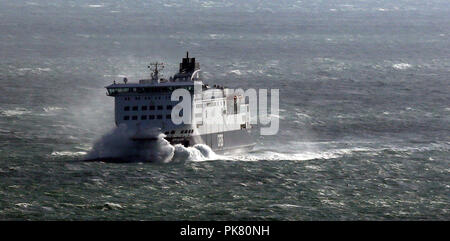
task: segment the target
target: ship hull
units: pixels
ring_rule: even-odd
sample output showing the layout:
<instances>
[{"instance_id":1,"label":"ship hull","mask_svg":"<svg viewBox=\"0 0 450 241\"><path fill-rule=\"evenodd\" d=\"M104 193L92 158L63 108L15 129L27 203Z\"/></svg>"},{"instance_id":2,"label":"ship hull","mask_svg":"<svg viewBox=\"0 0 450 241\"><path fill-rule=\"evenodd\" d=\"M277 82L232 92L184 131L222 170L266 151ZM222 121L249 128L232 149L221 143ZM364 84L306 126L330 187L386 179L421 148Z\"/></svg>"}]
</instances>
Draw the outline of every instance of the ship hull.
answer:
<instances>
[{"instance_id":1,"label":"ship hull","mask_svg":"<svg viewBox=\"0 0 450 241\"><path fill-rule=\"evenodd\" d=\"M213 151L221 153L224 152L246 150L251 150L255 144L251 135L251 129L241 129L239 130L228 131L224 132L214 133L185 137L165 138L173 145L177 144L181 144L185 146L193 146L197 144L204 144L209 146Z\"/></svg>"}]
</instances>

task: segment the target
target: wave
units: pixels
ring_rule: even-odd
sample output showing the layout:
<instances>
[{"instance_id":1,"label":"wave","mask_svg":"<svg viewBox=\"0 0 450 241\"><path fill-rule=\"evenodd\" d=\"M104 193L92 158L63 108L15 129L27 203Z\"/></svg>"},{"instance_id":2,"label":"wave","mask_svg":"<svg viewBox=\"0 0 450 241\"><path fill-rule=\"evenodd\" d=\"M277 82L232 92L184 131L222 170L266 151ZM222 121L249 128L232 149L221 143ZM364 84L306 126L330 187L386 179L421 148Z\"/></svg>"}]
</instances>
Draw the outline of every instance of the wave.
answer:
<instances>
[{"instance_id":1,"label":"wave","mask_svg":"<svg viewBox=\"0 0 450 241\"><path fill-rule=\"evenodd\" d=\"M443 151L447 152L450 148L450 144L441 143L443 144L433 144L410 146L401 147L403 146L381 147L376 148L368 147L342 148L323 150L316 150L310 151L310 150L299 152L283 152L283 153L276 151L260 149L261 150L256 150L248 154L233 156L233 160L240 161L258 161L262 160L273 161L303 161L319 159L325 160L330 159L340 158L344 156L348 156L358 154L362 154L371 156L382 155L385 153L395 153L395 155L411 155L416 152L433 151ZM320 167L310 165L305 167L311 169L320 169Z\"/></svg>"},{"instance_id":2,"label":"wave","mask_svg":"<svg viewBox=\"0 0 450 241\"><path fill-rule=\"evenodd\" d=\"M307 151L300 153L283 153L272 151L263 151L261 152L251 153L247 155L243 155L233 156L233 160L252 161L258 161L262 160L273 161L287 160L288 161L301 161L317 159L331 159L339 157L345 151L336 151L314 152Z\"/></svg>"},{"instance_id":3,"label":"wave","mask_svg":"<svg viewBox=\"0 0 450 241\"><path fill-rule=\"evenodd\" d=\"M53 70L50 68L42 68L38 67L36 68L18 68L17 70L19 75L24 75L26 73L36 74L40 74L44 72L49 72Z\"/></svg>"},{"instance_id":4,"label":"wave","mask_svg":"<svg viewBox=\"0 0 450 241\"><path fill-rule=\"evenodd\" d=\"M126 162L147 162L166 163L173 162L196 161L214 160L220 158L220 156L214 153L209 146L201 144L197 144L192 147L185 147L181 144L171 145L165 138L165 134L150 130L141 134L152 138L151 139L135 141L131 138L136 136L135 132L124 125L121 125L114 129L95 142L92 149L87 153L86 158L89 160L114 159L120 159Z\"/></svg>"},{"instance_id":5,"label":"wave","mask_svg":"<svg viewBox=\"0 0 450 241\"><path fill-rule=\"evenodd\" d=\"M408 69L412 67L412 65L407 63L396 63L398 64L394 64L391 66L395 69L402 70Z\"/></svg>"},{"instance_id":6,"label":"wave","mask_svg":"<svg viewBox=\"0 0 450 241\"><path fill-rule=\"evenodd\" d=\"M49 107L43 107L44 112L48 112L47 113L56 111L65 109L61 107L51 106L47 106Z\"/></svg>"},{"instance_id":7,"label":"wave","mask_svg":"<svg viewBox=\"0 0 450 241\"><path fill-rule=\"evenodd\" d=\"M102 4L91 4L87 6L90 8L101 8L105 6Z\"/></svg>"},{"instance_id":8,"label":"wave","mask_svg":"<svg viewBox=\"0 0 450 241\"><path fill-rule=\"evenodd\" d=\"M51 153L51 156L72 156L70 157L79 156L85 155L88 153L86 152L80 151L76 152L68 151L55 151Z\"/></svg>"},{"instance_id":9,"label":"wave","mask_svg":"<svg viewBox=\"0 0 450 241\"><path fill-rule=\"evenodd\" d=\"M231 74L239 75L243 75L242 74L240 70L232 70L228 72Z\"/></svg>"},{"instance_id":10,"label":"wave","mask_svg":"<svg viewBox=\"0 0 450 241\"><path fill-rule=\"evenodd\" d=\"M8 117L19 116L32 113L28 110L24 108L16 108L12 110L2 110L0 111L0 115L2 115Z\"/></svg>"}]
</instances>

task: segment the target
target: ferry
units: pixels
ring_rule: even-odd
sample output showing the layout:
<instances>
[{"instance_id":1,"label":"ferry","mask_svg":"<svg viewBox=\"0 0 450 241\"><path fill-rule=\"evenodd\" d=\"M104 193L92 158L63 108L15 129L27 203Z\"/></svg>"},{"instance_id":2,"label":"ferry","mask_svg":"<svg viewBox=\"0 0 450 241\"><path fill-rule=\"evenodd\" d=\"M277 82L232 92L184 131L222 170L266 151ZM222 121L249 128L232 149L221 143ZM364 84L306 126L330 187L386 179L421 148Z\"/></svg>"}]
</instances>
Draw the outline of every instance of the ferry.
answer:
<instances>
[{"instance_id":1,"label":"ferry","mask_svg":"<svg viewBox=\"0 0 450 241\"><path fill-rule=\"evenodd\" d=\"M179 66L179 72L168 78L160 78L160 72L164 67L163 63L153 62L147 67L153 70L149 78L140 80L136 83L130 83L126 77L121 83L116 83L106 86L108 96L114 97L115 121L116 126L125 125L133 130L134 135L130 137L133 141L140 142L154 141L162 132L165 139L173 145L180 144L186 147L202 144L208 145L215 152L225 152L235 150L247 150L252 148L255 144L251 134L252 128L250 121L250 109L243 95L225 87L217 85L211 86L203 82L200 65L195 58L190 58L188 51ZM172 100L171 96L174 91L181 88L187 90L190 94L190 105L191 113L187 115L189 120L176 125L171 117L181 100ZM182 111L176 112L179 117L187 114Z\"/></svg>"}]
</instances>

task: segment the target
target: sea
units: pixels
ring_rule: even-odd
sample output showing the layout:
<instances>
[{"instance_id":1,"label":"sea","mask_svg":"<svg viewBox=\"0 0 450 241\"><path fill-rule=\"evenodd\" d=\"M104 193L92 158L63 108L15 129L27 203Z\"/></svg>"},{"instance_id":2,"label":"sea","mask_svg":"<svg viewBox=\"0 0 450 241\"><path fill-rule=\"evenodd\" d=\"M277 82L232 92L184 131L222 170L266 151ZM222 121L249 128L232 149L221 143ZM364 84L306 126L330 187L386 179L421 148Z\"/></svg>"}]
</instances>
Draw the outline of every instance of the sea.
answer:
<instances>
[{"instance_id":1,"label":"sea","mask_svg":"<svg viewBox=\"0 0 450 241\"><path fill-rule=\"evenodd\" d=\"M270 1L266 0L157 0L153 1L85 0L58 1L54 0L0 1L0 220L329 220L450 220L450 6L446 0L339 0ZM260 135L260 124L254 126L252 134L256 144L252 151L216 154L205 146L185 147L169 145L169 149L176 157L161 162L151 159L120 163L83 161L95 150L113 142L118 150L126 147L107 139L115 131L113 98L107 96L105 86L126 77L132 82L149 77L148 63L158 61L165 62L163 77L173 75L186 51L200 63L206 83L245 89L279 89L279 112L271 114L280 121L277 135Z\"/></svg>"}]
</instances>

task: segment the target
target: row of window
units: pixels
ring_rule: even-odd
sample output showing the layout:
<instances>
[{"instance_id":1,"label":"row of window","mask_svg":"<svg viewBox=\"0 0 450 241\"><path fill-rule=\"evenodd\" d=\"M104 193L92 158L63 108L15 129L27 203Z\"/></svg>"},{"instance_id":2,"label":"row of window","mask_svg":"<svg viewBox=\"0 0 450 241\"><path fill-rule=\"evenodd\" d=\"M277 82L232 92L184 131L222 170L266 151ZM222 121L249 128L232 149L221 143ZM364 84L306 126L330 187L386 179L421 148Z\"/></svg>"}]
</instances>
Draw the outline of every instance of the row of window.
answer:
<instances>
[{"instance_id":1,"label":"row of window","mask_svg":"<svg viewBox=\"0 0 450 241\"><path fill-rule=\"evenodd\" d=\"M155 87L137 87L133 88L125 87L116 87L108 88L107 90L110 95L112 95L122 93L170 93L176 89L183 88L189 91L193 91L195 86L191 85L186 85L188 86L183 86Z\"/></svg>"},{"instance_id":2,"label":"row of window","mask_svg":"<svg viewBox=\"0 0 450 241\"><path fill-rule=\"evenodd\" d=\"M149 119L150 120L159 119L163 119L163 116L161 115L141 115L140 120L145 120ZM134 115L136 116L125 116L124 115L123 120L138 120L138 116ZM165 116L167 120L168 119L171 119L171 115L170 114Z\"/></svg>"},{"instance_id":3,"label":"row of window","mask_svg":"<svg viewBox=\"0 0 450 241\"><path fill-rule=\"evenodd\" d=\"M151 99L157 100L161 100L162 97L164 98L162 99L169 99L172 97L168 95L169 96L148 96L148 97L146 96L142 97L145 100L153 100ZM141 97L140 96L137 96L133 98L136 100L141 100ZM128 101L131 100L130 97L124 97L124 100Z\"/></svg>"},{"instance_id":4,"label":"row of window","mask_svg":"<svg viewBox=\"0 0 450 241\"><path fill-rule=\"evenodd\" d=\"M158 110L163 110L163 106L161 105L157 106L152 105L148 106L141 106L141 110L144 111L148 110L147 109L151 110L155 110L155 107ZM138 106L135 106L131 107L132 111L137 111L139 110ZM125 106L124 109L124 111L130 111L130 106ZM167 105L166 108L168 110L172 110L172 105Z\"/></svg>"},{"instance_id":5,"label":"row of window","mask_svg":"<svg viewBox=\"0 0 450 241\"><path fill-rule=\"evenodd\" d=\"M188 134L193 133L194 130L190 129L191 130L181 130L180 134ZM175 134L175 132L173 129L170 133L171 134ZM169 131L165 132L164 134L168 135L169 134Z\"/></svg>"}]
</instances>

